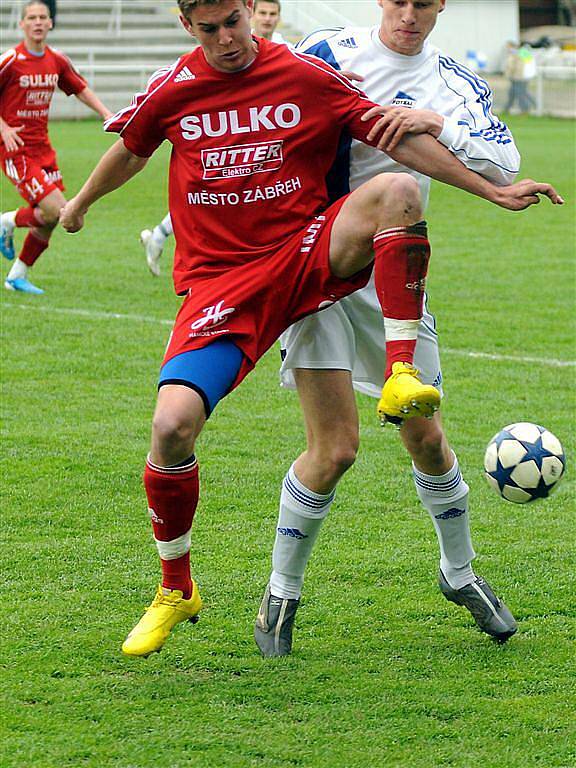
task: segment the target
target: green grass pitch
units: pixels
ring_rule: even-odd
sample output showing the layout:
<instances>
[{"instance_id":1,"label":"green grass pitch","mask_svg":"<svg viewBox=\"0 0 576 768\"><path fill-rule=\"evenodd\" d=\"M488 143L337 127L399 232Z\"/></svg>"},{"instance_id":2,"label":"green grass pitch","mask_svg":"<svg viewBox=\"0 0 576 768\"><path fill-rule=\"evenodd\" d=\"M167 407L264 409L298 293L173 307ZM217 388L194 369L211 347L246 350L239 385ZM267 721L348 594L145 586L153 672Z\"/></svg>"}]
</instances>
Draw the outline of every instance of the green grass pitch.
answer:
<instances>
[{"instance_id":1,"label":"green grass pitch","mask_svg":"<svg viewBox=\"0 0 576 768\"><path fill-rule=\"evenodd\" d=\"M141 481L159 364L178 302L172 291L166 252L161 279L149 276L138 240L140 230L157 222L166 210L166 152L161 150L141 176L93 207L81 235L55 234L50 252L34 268L34 281L47 290L43 298L2 293L2 723L0 762L4 768L249 768L573 768L576 764L575 700L576 566L574 553L575 357L574 122L517 118L510 120L524 158L523 175L553 182L568 200L563 209L546 203L516 215L438 184L428 214L434 251L428 288L444 348L445 422L471 490L476 567L502 594L519 620L519 634L502 647L477 631L468 613L446 602L435 587L437 548L431 523L415 496L408 463L395 430L378 428L372 399L360 398L362 449L357 463L343 481L309 568L291 658L262 661L252 641L253 622L268 574L281 477L305 443L296 397L278 388L276 347L211 418L197 448L204 490L194 528L192 562L206 605L200 624L177 627L162 653L143 661L122 658L119 645L153 595L158 571ZM521 419L544 424L562 440L568 456L568 475L553 498L527 507L501 502L482 479L482 456L489 437L504 425ZM112 140L90 122L54 124L52 134L71 195ZM3 177L2 209L16 206L17 196Z\"/></svg>"}]
</instances>

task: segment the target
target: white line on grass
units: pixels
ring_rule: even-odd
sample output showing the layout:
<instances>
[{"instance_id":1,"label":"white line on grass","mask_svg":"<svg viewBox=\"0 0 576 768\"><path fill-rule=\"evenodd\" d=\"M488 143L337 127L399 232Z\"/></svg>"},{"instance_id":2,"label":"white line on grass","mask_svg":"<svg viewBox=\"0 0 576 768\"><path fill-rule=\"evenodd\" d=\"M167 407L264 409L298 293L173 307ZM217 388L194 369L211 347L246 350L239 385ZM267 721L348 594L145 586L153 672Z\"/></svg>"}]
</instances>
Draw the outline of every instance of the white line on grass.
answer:
<instances>
[{"instance_id":1,"label":"white line on grass","mask_svg":"<svg viewBox=\"0 0 576 768\"><path fill-rule=\"evenodd\" d=\"M173 326L173 320L160 319L143 315L118 313L70 308L63 308L26 304L18 304L10 302L3 302L2 306L11 309L29 310L83 317L88 319L123 320ZM452 348L441 348L442 354L461 356L465 357L487 359L495 361L507 361L557 367L576 367L576 361L499 354L495 354Z\"/></svg>"},{"instance_id":2,"label":"white line on grass","mask_svg":"<svg viewBox=\"0 0 576 768\"><path fill-rule=\"evenodd\" d=\"M555 367L572 367L576 366L576 361L562 360L546 358L541 358L525 356L519 356L495 354L457 349L440 347L441 354L449 354L466 357L486 359L496 361L508 361L524 363L530 363L540 365L549 365Z\"/></svg>"},{"instance_id":3,"label":"white line on grass","mask_svg":"<svg viewBox=\"0 0 576 768\"><path fill-rule=\"evenodd\" d=\"M2 306L10 309L33 310L55 314L70 315L84 317L88 319L97 319L112 320L116 319L165 325L173 325L173 320L165 320L152 317L134 314L128 314L70 308L61 308L46 306L41 306L26 304L17 304L9 302L3 302Z\"/></svg>"}]
</instances>

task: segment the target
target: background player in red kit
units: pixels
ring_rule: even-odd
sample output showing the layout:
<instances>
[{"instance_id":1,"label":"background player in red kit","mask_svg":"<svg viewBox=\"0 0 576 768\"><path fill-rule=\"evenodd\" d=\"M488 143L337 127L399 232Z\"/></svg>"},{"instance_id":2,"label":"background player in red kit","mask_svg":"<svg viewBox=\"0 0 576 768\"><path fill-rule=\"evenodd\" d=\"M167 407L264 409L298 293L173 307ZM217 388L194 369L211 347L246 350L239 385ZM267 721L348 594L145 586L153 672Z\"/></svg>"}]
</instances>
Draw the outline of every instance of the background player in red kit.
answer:
<instances>
[{"instance_id":1,"label":"background player in red kit","mask_svg":"<svg viewBox=\"0 0 576 768\"><path fill-rule=\"evenodd\" d=\"M364 142L375 121L361 119L373 104L353 84L318 59L250 35L251 0L179 0L182 23L202 46L151 77L147 91L105 125L122 137L102 158L85 185L61 212L61 224L70 232L78 231L91 204L135 175L165 138L173 144L170 168L170 206L176 238L174 280L177 292L185 295L163 363L151 445L144 476L153 531L162 566L162 580L151 606L123 644L125 654L142 657L160 649L177 622L196 619L203 603L190 573L191 526L199 495L198 467L194 453L195 442L216 403L239 383L278 336L294 320L323 308L367 283L373 261L385 319L397 331L385 351L398 366L409 368L413 354L412 327L422 311L422 293L429 250L417 183L408 174L381 174L329 207L325 179L335 157L343 128ZM528 181L500 189L470 172L431 136L420 135L405 140L394 153L405 165L518 211L538 201L537 192L546 194L556 203L563 202L551 186ZM383 390L389 400L405 404L410 416L434 410L438 392L421 384L413 371L390 375Z\"/></svg>"},{"instance_id":2,"label":"background player in red kit","mask_svg":"<svg viewBox=\"0 0 576 768\"><path fill-rule=\"evenodd\" d=\"M15 258L13 235L15 226L29 229L22 248L5 281L5 288L35 294L44 293L27 279L27 271L48 246L51 234L58 221L59 212L66 201L63 194L64 187L56 156L48 138L48 118L50 105L56 86L69 95L74 95L105 119L112 114L94 94L64 55L46 45L46 38L52 25L48 6L41 2L31 2L24 5L20 26L24 34L23 42L3 54L0 60L0 161L4 172L29 205L16 211L6 212L0 216L0 252L11 261Z\"/></svg>"}]
</instances>

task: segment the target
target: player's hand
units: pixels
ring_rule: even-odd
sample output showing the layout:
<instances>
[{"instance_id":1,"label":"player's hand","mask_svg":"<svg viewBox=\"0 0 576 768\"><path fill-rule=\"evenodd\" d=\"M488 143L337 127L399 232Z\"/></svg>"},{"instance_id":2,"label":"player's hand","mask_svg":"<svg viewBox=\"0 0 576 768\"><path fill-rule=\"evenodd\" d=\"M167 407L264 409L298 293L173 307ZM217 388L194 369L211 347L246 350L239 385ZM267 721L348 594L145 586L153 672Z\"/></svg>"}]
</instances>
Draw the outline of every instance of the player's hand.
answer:
<instances>
[{"instance_id":1,"label":"player's hand","mask_svg":"<svg viewBox=\"0 0 576 768\"><path fill-rule=\"evenodd\" d=\"M351 81L362 82L364 79L364 77L352 71L342 70L341 69L340 74L344 76Z\"/></svg>"},{"instance_id":2,"label":"player's hand","mask_svg":"<svg viewBox=\"0 0 576 768\"><path fill-rule=\"evenodd\" d=\"M442 116L430 110L401 107L384 106L371 108L361 117L363 122L380 115L382 116L372 127L366 138L371 141L380 136L376 147L384 152L392 151L400 142L406 134L422 134L427 133L437 138L442 131L444 122Z\"/></svg>"},{"instance_id":3,"label":"player's hand","mask_svg":"<svg viewBox=\"0 0 576 768\"><path fill-rule=\"evenodd\" d=\"M525 179L512 185L497 188L495 203L508 210L519 211L540 203L540 195L547 196L554 205L564 205L564 200L551 184L536 182L530 179Z\"/></svg>"},{"instance_id":4,"label":"player's hand","mask_svg":"<svg viewBox=\"0 0 576 768\"><path fill-rule=\"evenodd\" d=\"M101 115L103 122L105 122L111 118L114 114L114 113L107 109L101 114Z\"/></svg>"},{"instance_id":5,"label":"player's hand","mask_svg":"<svg viewBox=\"0 0 576 768\"><path fill-rule=\"evenodd\" d=\"M24 140L19 136L19 132L24 129L24 125L15 127L7 125L1 129L1 138L8 152L15 152L20 146L24 146Z\"/></svg>"},{"instance_id":6,"label":"player's hand","mask_svg":"<svg viewBox=\"0 0 576 768\"><path fill-rule=\"evenodd\" d=\"M80 209L76 201L76 198L72 198L61 210L59 220L62 227L69 233L75 233L81 230L84 225L84 219L85 211Z\"/></svg>"}]
</instances>

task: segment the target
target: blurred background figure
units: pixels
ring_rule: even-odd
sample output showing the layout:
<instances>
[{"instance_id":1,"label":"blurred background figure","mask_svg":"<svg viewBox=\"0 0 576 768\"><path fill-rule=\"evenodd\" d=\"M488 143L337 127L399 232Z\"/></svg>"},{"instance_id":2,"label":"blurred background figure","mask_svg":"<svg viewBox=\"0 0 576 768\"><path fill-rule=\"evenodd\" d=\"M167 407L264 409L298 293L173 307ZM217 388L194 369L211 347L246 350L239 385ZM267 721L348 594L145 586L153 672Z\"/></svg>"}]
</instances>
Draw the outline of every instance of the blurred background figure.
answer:
<instances>
[{"instance_id":1,"label":"blurred background figure","mask_svg":"<svg viewBox=\"0 0 576 768\"><path fill-rule=\"evenodd\" d=\"M283 37L276 29L280 21L281 7L280 0L255 0L252 21L252 28L255 35L262 37L276 43L287 43Z\"/></svg>"},{"instance_id":2,"label":"blurred background figure","mask_svg":"<svg viewBox=\"0 0 576 768\"><path fill-rule=\"evenodd\" d=\"M522 113L527 113L536 107L536 103L528 89L529 82L536 77L536 60L529 46L519 46L511 41L508 45L508 53L505 66L505 74L510 82L508 100L504 111L509 112L513 111L514 105L518 103L518 110Z\"/></svg>"},{"instance_id":3,"label":"blurred background figure","mask_svg":"<svg viewBox=\"0 0 576 768\"><path fill-rule=\"evenodd\" d=\"M482 51L474 49L469 49L466 54L466 64L473 71L479 73L483 73L487 70L488 60L486 54Z\"/></svg>"}]
</instances>

